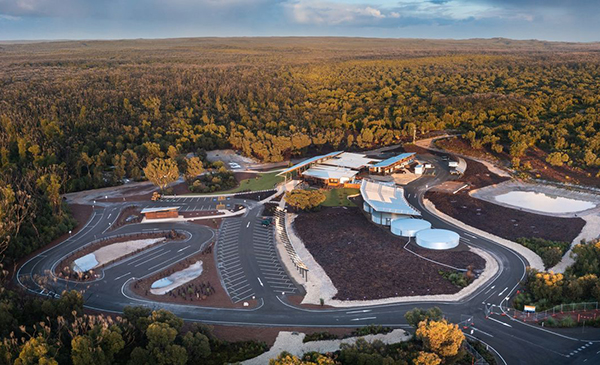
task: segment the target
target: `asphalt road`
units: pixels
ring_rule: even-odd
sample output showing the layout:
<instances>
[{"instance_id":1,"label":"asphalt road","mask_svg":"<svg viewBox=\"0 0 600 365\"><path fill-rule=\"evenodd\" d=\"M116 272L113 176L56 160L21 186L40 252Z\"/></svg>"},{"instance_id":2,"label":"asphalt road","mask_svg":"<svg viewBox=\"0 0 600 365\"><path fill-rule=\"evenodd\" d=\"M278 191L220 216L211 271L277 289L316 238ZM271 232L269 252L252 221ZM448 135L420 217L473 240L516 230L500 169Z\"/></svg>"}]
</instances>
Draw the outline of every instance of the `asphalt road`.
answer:
<instances>
[{"instance_id":1,"label":"asphalt road","mask_svg":"<svg viewBox=\"0 0 600 365\"><path fill-rule=\"evenodd\" d=\"M164 308L187 320L215 324L300 327L355 327L374 324L408 328L404 316L405 312L415 307L439 306L450 320L458 323L470 318L465 333L486 343L498 354L501 363L516 364L600 364L600 331L593 329L548 330L501 315L485 316L485 308L495 306L496 312L501 313L525 273L526 261L516 252L443 221L427 211L422 204L422 197L426 189L450 178L443 162L431 157L430 162L436 165L436 176L426 176L406 187L405 193L410 203L422 212L423 218L431 222L434 228L448 228L460 234L462 242L486 251L498 261L500 268L499 273L470 296L459 302L420 302L338 309L314 310L295 307L286 300L288 295L302 292L302 288L294 284L283 268L275 252L272 234L260 224L262 207L255 202L229 198L219 202L216 197L174 198L167 201L135 203L140 206L180 206L182 211L213 210L218 203L245 205L248 209L244 216L227 219L218 232L207 227L187 222L151 223L127 225L115 230L110 229L122 209L132 203L96 203L91 218L79 232L63 242L30 259L19 269L16 277L19 283L32 292L43 295L55 295L65 289L77 288L85 290L86 307L107 312L121 312L125 306L144 305L154 308ZM256 298L260 305L252 309L221 309L187 305L152 302L136 296L128 287L133 280L151 275L200 251L216 236L218 241L215 253L222 278L222 284L235 302ZM80 283L69 282L53 277L52 269L68 253L99 238L122 234L172 229L184 231L188 237L185 241L158 245L103 269L100 278L92 282ZM38 281L46 281L46 285L40 286Z\"/></svg>"}]
</instances>

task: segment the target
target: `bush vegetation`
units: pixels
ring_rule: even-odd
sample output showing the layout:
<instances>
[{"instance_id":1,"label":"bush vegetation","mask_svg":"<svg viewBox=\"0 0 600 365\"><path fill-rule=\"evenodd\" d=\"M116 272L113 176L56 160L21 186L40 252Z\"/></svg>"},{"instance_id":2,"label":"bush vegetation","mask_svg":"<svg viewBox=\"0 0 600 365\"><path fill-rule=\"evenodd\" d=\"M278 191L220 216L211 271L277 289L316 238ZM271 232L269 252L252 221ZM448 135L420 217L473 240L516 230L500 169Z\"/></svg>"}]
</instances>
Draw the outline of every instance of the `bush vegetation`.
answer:
<instances>
[{"instance_id":1,"label":"bush vegetation","mask_svg":"<svg viewBox=\"0 0 600 365\"><path fill-rule=\"evenodd\" d=\"M530 249L541 257L546 269L553 267L560 262L563 256L568 250L570 247L570 243L566 242L546 240L541 238L518 238L517 242Z\"/></svg>"},{"instance_id":2,"label":"bush vegetation","mask_svg":"<svg viewBox=\"0 0 600 365\"><path fill-rule=\"evenodd\" d=\"M573 249L573 254L575 261L564 273L540 272L532 269L528 270L524 283L524 290L514 297L513 306L521 311L524 305L536 305L538 311L551 308L556 305L592 301L600 301L600 284L598 262L600 262L600 241L578 244Z\"/></svg>"}]
</instances>

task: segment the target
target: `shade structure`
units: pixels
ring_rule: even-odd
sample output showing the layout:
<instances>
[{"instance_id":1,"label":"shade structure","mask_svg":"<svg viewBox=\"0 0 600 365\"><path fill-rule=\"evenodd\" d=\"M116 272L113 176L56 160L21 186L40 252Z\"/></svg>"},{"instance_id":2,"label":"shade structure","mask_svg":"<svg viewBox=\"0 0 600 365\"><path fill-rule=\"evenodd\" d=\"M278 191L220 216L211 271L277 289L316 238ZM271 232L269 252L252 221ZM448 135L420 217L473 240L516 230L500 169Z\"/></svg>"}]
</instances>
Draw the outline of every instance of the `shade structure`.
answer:
<instances>
[{"instance_id":1,"label":"shade structure","mask_svg":"<svg viewBox=\"0 0 600 365\"><path fill-rule=\"evenodd\" d=\"M425 220L421 219L406 219L398 218L391 221L391 232L396 235L406 237L415 237L419 231L426 230L431 228L431 223Z\"/></svg>"},{"instance_id":2,"label":"shade structure","mask_svg":"<svg viewBox=\"0 0 600 365\"><path fill-rule=\"evenodd\" d=\"M416 233L416 241L419 246L430 249L439 250L444 250L453 248L458 246L460 238L458 234L452 231L441 229L426 229L428 230L423 230Z\"/></svg>"}]
</instances>

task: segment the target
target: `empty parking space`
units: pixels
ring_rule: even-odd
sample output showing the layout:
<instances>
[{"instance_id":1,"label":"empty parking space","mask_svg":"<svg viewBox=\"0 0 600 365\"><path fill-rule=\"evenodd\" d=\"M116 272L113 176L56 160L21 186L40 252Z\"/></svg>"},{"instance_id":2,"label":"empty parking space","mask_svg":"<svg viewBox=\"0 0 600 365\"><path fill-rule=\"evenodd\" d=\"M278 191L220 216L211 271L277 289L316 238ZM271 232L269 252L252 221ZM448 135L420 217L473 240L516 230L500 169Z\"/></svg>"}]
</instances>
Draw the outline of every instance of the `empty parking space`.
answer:
<instances>
[{"instance_id":1,"label":"empty parking space","mask_svg":"<svg viewBox=\"0 0 600 365\"><path fill-rule=\"evenodd\" d=\"M255 223L253 238L253 246L255 257L265 283L273 292L290 294L297 293L298 289L289 277L281 265L275 249L273 234L273 230L271 226L262 226L262 219L258 219Z\"/></svg>"},{"instance_id":2,"label":"empty parking space","mask_svg":"<svg viewBox=\"0 0 600 365\"><path fill-rule=\"evenodd\" d=\"M224 283L226 290L233 302L238 302L249 299L255 294L242 267L239 248L239 237L241 228L241 221L236 219L229 219L224 221L219 232L217 244L217 256L218 268Z\"/></svg>"}]
</instances>

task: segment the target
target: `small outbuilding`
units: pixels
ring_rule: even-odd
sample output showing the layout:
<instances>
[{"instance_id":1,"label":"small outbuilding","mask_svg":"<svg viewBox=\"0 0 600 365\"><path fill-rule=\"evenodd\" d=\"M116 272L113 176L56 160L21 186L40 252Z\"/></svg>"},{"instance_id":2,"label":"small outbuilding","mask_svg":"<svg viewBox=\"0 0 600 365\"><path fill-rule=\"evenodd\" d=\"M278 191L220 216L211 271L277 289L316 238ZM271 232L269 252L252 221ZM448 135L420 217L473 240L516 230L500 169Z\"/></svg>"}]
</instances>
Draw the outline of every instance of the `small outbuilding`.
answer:
<instances>
[{"instance_id":1,"label":"small outbuilding","mask_svg":"<svg viewBox=\"0 0 600 365\"><path fill-rule=\"evenodd\" d=\"M416 233L416 241L418 245L424 248L432 249L437 250L444 250L451 249L457 247L459 243L460 237L457 233L452 231L441 229L429 229L425 230L422 230Z\"/></svg>"},{"instance_id":2,"label":"small outbuilding","mask_svg":"<svg viewBox=\"0 0 600 365\"><path fill-rule=\"evenodd\" d=\"M148 207L141 210L141 214L143 214L146 219L155 219L176 218L179 216L179 211L180 207Z\"/></svg>"},{"instance_id":3,"label":"small outbuilding","mask_svg":"<svg viewBox=\"0 0 600 365\"><path fill-rule=\"evenodd\" d=\"M379 162L369 167L369 171L371 174L388 175L394 173L410 164L414 161L415 153L402 153L402 154L395 156Z\"/></svg>"},{"instance_id":4,"label":"small outbuilding","mask_svg":"<svg viewBox=\"0 0 600 365\"><path fill-rule=\"evenodd\" d=\"M391 221L390 229L392 233L398 236L409 237L415 237L418 232L424 230L431 229L431 223L425 220L421 219L414 219L410 218L408 219L395 219Z\"/></svg>"}]
</instances>

